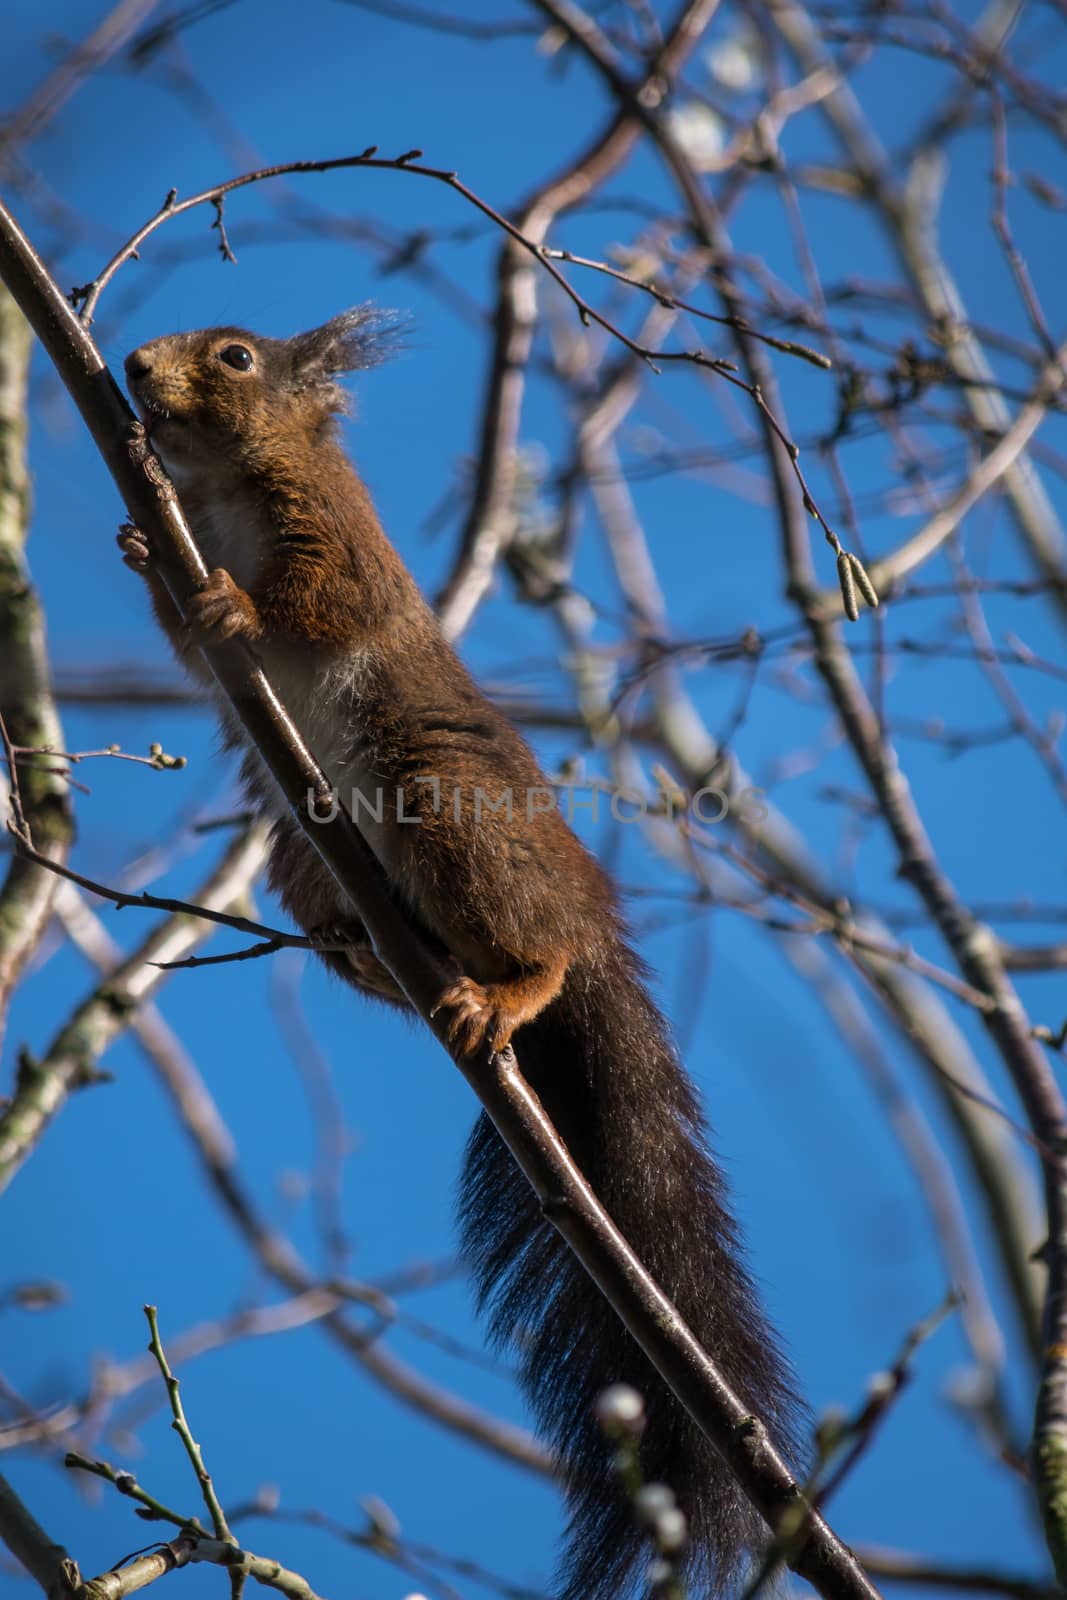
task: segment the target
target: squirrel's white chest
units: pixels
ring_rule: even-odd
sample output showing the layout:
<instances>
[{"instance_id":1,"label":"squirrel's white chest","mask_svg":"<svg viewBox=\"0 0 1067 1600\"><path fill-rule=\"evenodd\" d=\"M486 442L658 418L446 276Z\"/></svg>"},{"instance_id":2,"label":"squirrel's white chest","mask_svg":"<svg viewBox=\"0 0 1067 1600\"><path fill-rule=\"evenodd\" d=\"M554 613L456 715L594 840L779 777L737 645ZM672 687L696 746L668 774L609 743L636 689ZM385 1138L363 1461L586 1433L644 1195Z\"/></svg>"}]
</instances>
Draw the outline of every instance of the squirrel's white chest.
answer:
<instances>
[{"instance_id":1,"label":"squirrel's white chest","mask_svg":"<svg viewBox=\"0 0 1067 1600\"><path fill-rule=\"evenodd\" d=\"M275 640L256 646L256 653L287 710L329 782L337 805L351 814L369 844L391 877L400 865L394 822L397 805L396 790L388 785L383 774L375 771L364 751L360 720L360 682L370 663L368 651L355 651L341 659L323 659L312 647ZM283 793L263 767L268 808L279 818L292 810Z\"/></svg>"},{"instance_id":2,"label":"squirrel's white chest","mask_svg":"<svg viewBox=\"0 0 1067 1600\"><path fill-rule=\"evenodd\" d=\"M261 572L274 536L254 502L239 491L231 495L212 497L198 507L194 517L195 531L208 569L222 567L228 570L236 583L246 590L254 585Z\"/></svg>"}]
</instances>

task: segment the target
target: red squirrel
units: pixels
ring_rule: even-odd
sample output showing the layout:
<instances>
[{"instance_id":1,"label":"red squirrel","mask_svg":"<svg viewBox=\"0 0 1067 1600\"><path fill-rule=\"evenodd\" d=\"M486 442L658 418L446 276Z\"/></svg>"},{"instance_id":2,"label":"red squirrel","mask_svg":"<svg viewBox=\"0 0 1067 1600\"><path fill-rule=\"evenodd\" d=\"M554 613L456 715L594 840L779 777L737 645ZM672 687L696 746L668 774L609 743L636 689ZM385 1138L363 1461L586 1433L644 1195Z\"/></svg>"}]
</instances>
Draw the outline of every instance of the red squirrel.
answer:
<instances>
[{"instance_id":1,"label":"red squirrel","mask_svg":"<svg viewBox=\"0 0 1067 1600\"><path fill-rule=\"evenodd\" d=\"M457 976L441 997L453 1043L463 1051L515 1042L522 1068L606 1210L712 1355L743 1402L765 1421L780 1448L791 1448L797 1410L790 1374L749 1279L720 1174L702 1138L698 1100L649 993L606 873L568 827L527 744L472 680L379 523L366 489L342 448L336 418L346 407L338 375L375 364L386 350L382 318L366 306L284 341L229 327L171 335L140 346L125 362L130 392L212 571L182 619L156 574L144 535L129 526L118 536L126 561L147 578L159 620L185 665L209 682L198 641L239 637L248 641L345 806L352 811L418 932L450 962ZM612 1600L645 1587L648 1540L612 1472L611 1452L593 1413L604 1387L624 1381L645 1396L646 1421L639 1449L644 1480L669 1484L689 1522L688 1573L720 1592L768 1532L714 1449L652 1367L550 1223L492 1124L483 1113L468 1143L459 1204L462 1246L494 1339L514 1345L525 1391L559 1460L570 1516L561 1600ZM253 749L245 748L243 773L253 802L274 820L269 881L298 925L348 947L322 957L352 984L401 1005L405 997L375 956L343 893L303 834ZM247 746L238 723L222 713L231 744Z\"/></svg>"}]
</instances>

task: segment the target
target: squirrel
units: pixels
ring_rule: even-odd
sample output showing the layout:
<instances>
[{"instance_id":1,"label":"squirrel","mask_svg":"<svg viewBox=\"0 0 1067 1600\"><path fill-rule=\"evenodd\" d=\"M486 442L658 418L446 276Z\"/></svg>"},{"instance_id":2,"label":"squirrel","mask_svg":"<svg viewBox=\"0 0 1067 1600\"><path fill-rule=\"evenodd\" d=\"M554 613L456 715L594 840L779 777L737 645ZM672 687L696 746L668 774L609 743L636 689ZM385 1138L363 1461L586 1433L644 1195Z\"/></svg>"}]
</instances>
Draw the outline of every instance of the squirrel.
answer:
<instances>
[{"instance_id":1,"label":"squirrel","mask_svg":"<svg viewBox=\"0 0 1067 1600\"><path fill-rule=\"evenodd\" d=\"M212 570L182 617L156 573L146 536L127 523L118 537L125 561L148 580L156 614L183 664L210 683L199 642L235 638L246 640L379 860L411 922L456 974L440 999L454 1048L501 1050L514 1038L523 1071L607 1212L781 1450L794 1447L798 1407L791 1374L749 1279L720 1171L704 1142L698 1098L649 993L608 876L567 825L528 745L469 675L377 519L369 494L341 445L336 417L347 408L340 375L374 365L391 351L389 319L365 305L285 341L228 326L155 338L125 360L129 391ZM494 1339L516 1349L523 1389L559 1461L569 1515L561 1600L612 1600L646 1586L647 1537L612 1469L612 1448L593 1414L598 1394L617 1382L633 1386L646 1402L639 1457L644 1481L668 1484L688 1522L687 1573L720 1593L767 1538L766 1527L707 1438L660 1378L549 1221L488 1117L482 1113L468 1142L459 1198L461 1243ZM231 712L222 712L227 740L245 749L243 776L253 804L274 820L268 879L296 924L337 947L321 958L356 987L400 1006L407 1002Z\"/></svg>"}]
</instances>

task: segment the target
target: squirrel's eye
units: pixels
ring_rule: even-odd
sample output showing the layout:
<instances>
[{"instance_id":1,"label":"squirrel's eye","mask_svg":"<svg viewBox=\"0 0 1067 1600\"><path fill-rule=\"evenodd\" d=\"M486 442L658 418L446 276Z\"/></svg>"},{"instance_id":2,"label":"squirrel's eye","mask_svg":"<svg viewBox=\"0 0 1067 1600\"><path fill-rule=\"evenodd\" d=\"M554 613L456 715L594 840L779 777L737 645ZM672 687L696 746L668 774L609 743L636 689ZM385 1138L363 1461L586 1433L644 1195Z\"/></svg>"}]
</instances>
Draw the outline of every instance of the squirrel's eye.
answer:
<instances>
[{"instance_id":1,"label":"squirrel's eye","mask_svg":"<svg viewBox=\"0 0 1067 1600\"><path fill-rule=\"evenodd\" d=\"M247 347L236 343L227 346L219 352L219 359L236 370L244 372L251 370L253 363L253 355Z\"/></svg>"}]
</instances>

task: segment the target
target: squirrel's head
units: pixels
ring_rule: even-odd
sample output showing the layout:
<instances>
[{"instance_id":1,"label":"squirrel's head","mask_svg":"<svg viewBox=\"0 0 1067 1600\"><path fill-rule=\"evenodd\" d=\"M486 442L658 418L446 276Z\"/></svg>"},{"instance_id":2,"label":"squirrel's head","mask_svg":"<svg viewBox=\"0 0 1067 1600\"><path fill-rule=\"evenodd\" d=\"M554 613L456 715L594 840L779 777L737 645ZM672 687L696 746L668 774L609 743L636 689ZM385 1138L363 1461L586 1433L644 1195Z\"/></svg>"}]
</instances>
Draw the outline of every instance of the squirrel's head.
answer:
<instances>
[{"instance_id":1,"label":"squirrel's head","mask_svg":"<svg viewBox=\"0 0 1067 1600\"><path fill-rule=\"evenodd\" d=\"M394 315L366 304L341 314L320 327L285 340L260 336L232 326L164 336L142 345L127 357L125 367L130 394L154 444L172 470L227 456L236 465L248 465L283 442L314 437L330 426L334 414L345 411L348 398L337 380L340 374L378 364L392 352L397 324Z\"/></svg>"}]
</instances>

